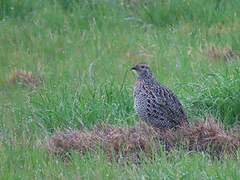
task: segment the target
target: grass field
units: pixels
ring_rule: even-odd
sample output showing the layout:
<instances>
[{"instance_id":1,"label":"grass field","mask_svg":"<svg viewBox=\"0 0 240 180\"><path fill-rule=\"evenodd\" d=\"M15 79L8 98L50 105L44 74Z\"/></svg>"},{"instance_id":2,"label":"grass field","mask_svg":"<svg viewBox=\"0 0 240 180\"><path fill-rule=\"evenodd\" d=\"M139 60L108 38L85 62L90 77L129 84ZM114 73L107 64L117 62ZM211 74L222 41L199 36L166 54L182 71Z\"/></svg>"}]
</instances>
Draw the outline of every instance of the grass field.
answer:
<instances>
[{"instance_id":1,"label":"grass field","mask_svg":"<svg viewBox=\"0 0 240 180\"><path fill-rule=\"evenodd\" d=\"M28 0L0 0L0 179L238 179L240 173L239 169L240 165L239 156L235 158L227 157L222 160L210 160L207 154L195 154L190 156L187 152L176 152L173 158L169 160L164 153L155 155L151 161L147 160L138 165L114 162L110 163L104 156L104 152L99 151L97 155L88 154L84 156L73 155L72 161L66 163L57 157L49 157L44 149L37 149L38 143L57 129L71 128L76 129L81 129L83 124L87 127L91 127L100 121L121 126L133 125L140 120L134 112L132 92L136 77L129 69L138 62L146 62L151 66L156 79L174 91L182 102L190 122L197 118L211 114L215 120L223 122L227 129L240 125L240 5L239 0L127 0L51 0L40 0L36 1ZM32 72L34 77L40 79L37 84L24 82L10 83L9 78L16 69Z\"/></svg>"}]
</instances>

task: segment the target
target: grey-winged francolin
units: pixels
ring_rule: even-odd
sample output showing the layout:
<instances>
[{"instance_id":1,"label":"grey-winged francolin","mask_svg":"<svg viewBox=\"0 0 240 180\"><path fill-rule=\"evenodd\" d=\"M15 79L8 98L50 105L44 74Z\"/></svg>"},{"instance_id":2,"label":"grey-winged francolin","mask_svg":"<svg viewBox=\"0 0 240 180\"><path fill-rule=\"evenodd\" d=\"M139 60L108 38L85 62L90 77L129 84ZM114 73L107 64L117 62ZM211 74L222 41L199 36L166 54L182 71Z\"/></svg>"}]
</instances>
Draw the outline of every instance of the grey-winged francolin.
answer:
<instances>
[{"instance_id":1,"label":"grey-winged francolin","mask_svg":"<svg viewBox=\"0 0 240 180\"><path fill-rule=\"evenodd\" d=\"M187 119L183 109L182 105L176 96L172 91L155 80L152 74L152 71L148 65L144 63L138 63L137 65L131 68L131 69L136 71L138 76L134 89L134 108L140 119L155 127L160 128L171 128L180 126L184 123L188 124Z\"/></svg>"}]
</instances>

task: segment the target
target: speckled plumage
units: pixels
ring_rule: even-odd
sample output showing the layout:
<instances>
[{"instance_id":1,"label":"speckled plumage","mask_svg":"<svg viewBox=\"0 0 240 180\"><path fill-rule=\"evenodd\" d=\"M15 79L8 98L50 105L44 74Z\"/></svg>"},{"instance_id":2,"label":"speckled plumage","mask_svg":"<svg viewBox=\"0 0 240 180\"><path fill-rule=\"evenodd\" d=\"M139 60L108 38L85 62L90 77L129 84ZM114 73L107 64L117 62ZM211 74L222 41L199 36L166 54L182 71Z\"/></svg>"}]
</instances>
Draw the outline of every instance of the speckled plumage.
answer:
<instances>
[{"instance_id":1,"label":"speckled plumage","mask_svg":"<svg viewBox=\"0 0 240 180\"><path fill-rule=\"evenodd\" d=\"M148 65L140 63L135 66L132 69L136 71L138 75L137 81L134 88L134 108L140 119L155 127L162 128L172 128L180 125L185 122L187 122L187 118L183 110L183 108L180 102L176 96L173 92L156 81L152 75L152 72Z\"/></svg>"}]
</instances>

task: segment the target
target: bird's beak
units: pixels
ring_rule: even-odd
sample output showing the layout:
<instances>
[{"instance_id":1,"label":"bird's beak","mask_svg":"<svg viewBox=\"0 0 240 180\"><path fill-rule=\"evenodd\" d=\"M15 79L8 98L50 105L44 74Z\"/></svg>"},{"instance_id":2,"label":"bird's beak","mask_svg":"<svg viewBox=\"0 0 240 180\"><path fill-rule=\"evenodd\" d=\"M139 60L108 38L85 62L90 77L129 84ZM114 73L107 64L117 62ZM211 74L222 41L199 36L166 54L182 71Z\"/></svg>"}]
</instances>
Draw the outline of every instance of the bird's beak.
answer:
<instances>
[{"instance_id":1,"label":"bird's beak","mask_svg":"<svg viewBox=\"0 0 240 180\"><path fill-rule=\"evenodd\" d=\"M134 66L130 69L133 70L137 70L137 68L138 67Z\"/></svg>"}]
</instances>

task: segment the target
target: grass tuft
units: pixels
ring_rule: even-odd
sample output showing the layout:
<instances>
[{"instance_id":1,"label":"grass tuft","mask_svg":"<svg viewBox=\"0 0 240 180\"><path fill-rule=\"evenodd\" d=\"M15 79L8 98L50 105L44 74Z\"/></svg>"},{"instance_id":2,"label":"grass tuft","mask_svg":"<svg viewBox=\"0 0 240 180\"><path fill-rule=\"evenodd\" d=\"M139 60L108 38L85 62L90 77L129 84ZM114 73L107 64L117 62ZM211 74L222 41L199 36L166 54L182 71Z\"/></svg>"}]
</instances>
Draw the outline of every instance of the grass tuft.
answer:
<instances>
[{"instance_id":1,"label":"grass tuft","mask_svg":"<svg viewBox=\"0 0 240 180\"><path fill-rule=\"evenodd\" d=\"M187 108L191 110L190 116L200 116L209 113L217 117L226 125L230 125L239 124L240 120L240 97L238 92L240 91L240 87L239 70L235 69L234 71L230 72L212 73L202 74L200 78L197 82L189 83L182 88L193 95L184 99Z\"/></svg>"}]
</instances>

